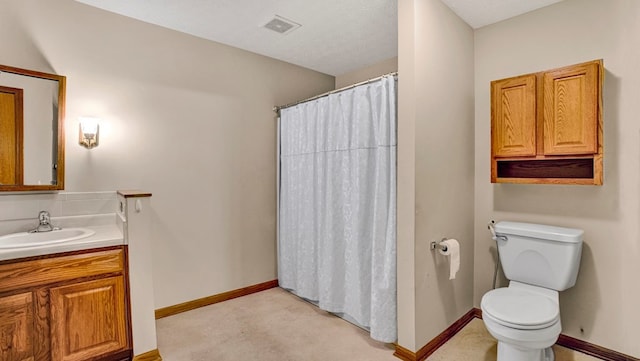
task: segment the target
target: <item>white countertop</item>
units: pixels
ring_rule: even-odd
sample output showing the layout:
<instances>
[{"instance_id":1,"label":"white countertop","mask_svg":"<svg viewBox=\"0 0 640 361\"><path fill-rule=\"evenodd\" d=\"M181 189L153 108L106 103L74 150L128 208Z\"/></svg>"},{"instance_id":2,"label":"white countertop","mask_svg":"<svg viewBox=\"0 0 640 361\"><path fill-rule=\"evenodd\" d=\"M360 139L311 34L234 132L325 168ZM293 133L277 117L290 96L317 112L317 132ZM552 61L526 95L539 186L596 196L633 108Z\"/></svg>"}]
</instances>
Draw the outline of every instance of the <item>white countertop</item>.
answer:
<instances>
[{"instance_id":1,"label":"white countertop","mask_svg":"<svg viewBox=\"0 0 640 361\"><path fill-rule=\"evenodd\" d=\"M125 244L124 237L120 228L115 224L105 224L93 226L83 226L83 228L91 229L96 232L92 236L85 238L62 243L21 248L0 249L0 261L5 260L37 256L67 252L112 246Z\"/></svg>"}]
</instances>

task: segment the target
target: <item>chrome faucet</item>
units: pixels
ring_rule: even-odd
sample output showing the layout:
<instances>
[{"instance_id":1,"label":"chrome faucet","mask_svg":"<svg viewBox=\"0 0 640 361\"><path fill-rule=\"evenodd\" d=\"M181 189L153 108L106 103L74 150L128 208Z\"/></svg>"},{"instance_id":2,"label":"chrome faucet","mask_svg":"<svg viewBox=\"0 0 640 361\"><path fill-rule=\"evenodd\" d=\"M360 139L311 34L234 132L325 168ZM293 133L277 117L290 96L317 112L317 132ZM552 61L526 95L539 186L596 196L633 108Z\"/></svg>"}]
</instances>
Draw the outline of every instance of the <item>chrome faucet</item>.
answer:
<instances>
[{"instance_id":1,"label":"chrome faucet","mask_svg":"<svg viewBox=\"0 0 640 361\"><path fill-rule=\"evenodd\" d=\"M40 211L38 217L39 223L37 227L29 232L31 233L42 232L49 232L51 231L61 229L57 227L54 227L50 222L50 216L49 212L42 210L44 211Z\"/></svg>"}]
</instances>

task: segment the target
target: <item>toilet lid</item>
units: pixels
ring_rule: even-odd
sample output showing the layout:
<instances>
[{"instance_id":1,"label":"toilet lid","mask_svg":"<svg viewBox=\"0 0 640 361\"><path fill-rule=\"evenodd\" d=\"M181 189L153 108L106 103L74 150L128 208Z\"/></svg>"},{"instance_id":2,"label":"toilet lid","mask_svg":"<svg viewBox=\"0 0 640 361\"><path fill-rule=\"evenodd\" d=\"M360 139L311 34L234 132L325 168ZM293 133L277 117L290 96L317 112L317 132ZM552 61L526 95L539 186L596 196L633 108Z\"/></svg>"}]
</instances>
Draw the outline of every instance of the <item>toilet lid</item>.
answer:
<instances>
[{"instance_id":1,"label":"toilet lid","mask_svg":"<svg viewBox=\"0 0 640 361\"><path fill-rule=\"evenodd\" d=\"M545 328L554 324L559 318L559 308L558 304L549 298L539 294L519 289L507 288L500 288L491 291L484 295L481 302L481 307L484 315L485 314L499 323L505 326L518 329L538 329Z\"/></svg>"}]
</instances>

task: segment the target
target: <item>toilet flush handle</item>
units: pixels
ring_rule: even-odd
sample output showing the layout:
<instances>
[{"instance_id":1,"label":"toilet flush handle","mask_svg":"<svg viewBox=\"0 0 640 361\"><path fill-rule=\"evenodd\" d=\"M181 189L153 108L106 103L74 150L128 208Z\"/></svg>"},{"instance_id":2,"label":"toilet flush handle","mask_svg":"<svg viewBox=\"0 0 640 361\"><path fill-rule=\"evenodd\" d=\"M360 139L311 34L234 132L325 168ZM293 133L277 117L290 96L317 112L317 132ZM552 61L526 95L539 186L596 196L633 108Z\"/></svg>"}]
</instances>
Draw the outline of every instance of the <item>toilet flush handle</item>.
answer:
<instances>
[{"instance_id":1,"label":"toilet flush handle","mask_svg":"<svg viewBox=\"0 0 640 361\"><path fill-rule=\"evenodd\" d=\"M495 222L492 219L488 224L488 228L490 231L492 235L492 239L495 241L499 241L497 240L504 241L508 241L508 238L505 236L496 234L494 227Z\"/></svg>"}]
</instances>

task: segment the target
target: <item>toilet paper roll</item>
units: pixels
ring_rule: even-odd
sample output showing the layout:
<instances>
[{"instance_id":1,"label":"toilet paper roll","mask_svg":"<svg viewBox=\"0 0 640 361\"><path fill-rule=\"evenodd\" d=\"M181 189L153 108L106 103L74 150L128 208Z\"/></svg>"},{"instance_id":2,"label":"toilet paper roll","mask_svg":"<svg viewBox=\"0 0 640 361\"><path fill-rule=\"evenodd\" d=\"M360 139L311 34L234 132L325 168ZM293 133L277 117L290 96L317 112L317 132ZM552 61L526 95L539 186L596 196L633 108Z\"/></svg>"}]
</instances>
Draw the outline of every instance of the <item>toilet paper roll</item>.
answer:
<instances>
[{"instance_id":1,"label":"toilet paper roll","mask_svg":"<svg viewBox=\"0 0 640 361\"><path fill-rule=\"evenodd\" d=\"M439 248L439 253L449 258L450 268L450 273L449 280L455 279L455 276L459 269L460 265L460 247L459 242L455 239L447 239L439 243L442 245L447 247L446 252Z\"/></svg>"}]
</instances>

